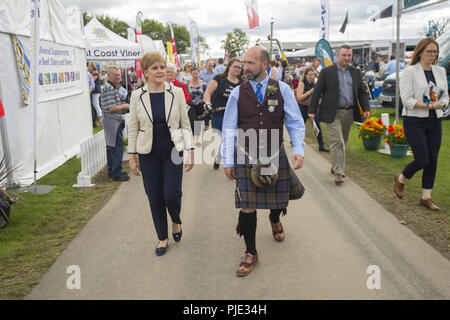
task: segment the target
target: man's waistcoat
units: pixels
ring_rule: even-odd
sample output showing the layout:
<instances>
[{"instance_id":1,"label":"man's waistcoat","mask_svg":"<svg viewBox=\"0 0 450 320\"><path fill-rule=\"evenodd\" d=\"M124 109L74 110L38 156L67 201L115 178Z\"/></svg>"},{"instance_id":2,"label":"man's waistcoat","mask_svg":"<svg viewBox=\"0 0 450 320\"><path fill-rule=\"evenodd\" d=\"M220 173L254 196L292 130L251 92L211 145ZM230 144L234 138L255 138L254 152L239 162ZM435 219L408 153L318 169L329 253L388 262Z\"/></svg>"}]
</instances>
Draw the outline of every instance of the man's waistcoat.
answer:
<instances>
[{"instance_id":1,"label":"man's waistcoat","mask_svg":"<svg viewBox=\"0 0 450 320\"><path fill-rule=\"evenodd\" d=\"M246 81L240 85L238 103L238 128L244 131L245 136L242 136L242 132L238 132L238 144L242 146L245 138L245 145L246 149L256 147L260 150L264 148L271 151L271 138L272 134L278 134L273 136L278 138L279 147L281 147L283 140L284 108L284 101L280 90L278 81L269 78L268 87L261 106L258 100L249 81ZM251 128L256 133L257 145L249 145L250 138L253 134ZM269 87L274 87L276 90L270 90ZM265 128L267 135L263 132Z\"/></svg>"}]
</instances>

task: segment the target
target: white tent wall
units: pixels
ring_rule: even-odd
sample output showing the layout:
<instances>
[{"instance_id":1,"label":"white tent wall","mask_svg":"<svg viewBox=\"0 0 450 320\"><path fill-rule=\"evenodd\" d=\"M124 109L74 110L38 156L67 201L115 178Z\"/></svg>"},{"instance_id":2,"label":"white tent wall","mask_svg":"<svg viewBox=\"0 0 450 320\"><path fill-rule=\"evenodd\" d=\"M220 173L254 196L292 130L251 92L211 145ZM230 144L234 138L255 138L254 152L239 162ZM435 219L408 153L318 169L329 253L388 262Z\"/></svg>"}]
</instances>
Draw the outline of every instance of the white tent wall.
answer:
<instances>
[{"instance_id":1,"label":"white tent wall","mask_svg":"<svg viewBox=\"0 0 450 320\"><path fill-rule=\"evenodd\" d=\"M88 87L84 41L79 25L74 27L78 16L74 15L70 16L56 0L41 0L41 46L49 44L48 40L55 44L54 38L64 47L76 51L81 60L77 62L83 66L80 71L82 93L72 95L57 99L53 99L38 103L37 160L38 179L44 176L78 153L80 144L92 135L92 123L89 91ZM22 165L14 175L14 181L20 184L27 185L33 182L32 114L31 105L24 105L22 94L22 88L15 55L11 38L11 33L26 35L19 37L25 48L29 48L29 6L29 1L21 0L17 1L4 0L0 2L0 60L2 64L0 71L0 81L2 89L2 101L5 108L5 116L8 132L11 161L13 166ZM51 30L50 25L60 30L54 34ZM52 19L50 23L50 12ZM2 19L6 18L8 22Z\"/></svg>"}]
</instances>

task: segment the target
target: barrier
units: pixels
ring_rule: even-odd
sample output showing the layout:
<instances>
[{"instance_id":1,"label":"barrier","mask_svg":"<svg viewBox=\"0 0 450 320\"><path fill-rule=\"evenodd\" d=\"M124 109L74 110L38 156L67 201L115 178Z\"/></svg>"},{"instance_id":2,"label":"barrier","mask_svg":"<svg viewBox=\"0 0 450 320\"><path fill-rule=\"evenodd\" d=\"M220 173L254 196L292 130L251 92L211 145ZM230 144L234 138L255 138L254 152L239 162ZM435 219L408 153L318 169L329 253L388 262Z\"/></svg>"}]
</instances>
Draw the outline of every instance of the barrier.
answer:
<instances>
[{"instance_id":1,"label":"barrier","mask_svg":"<svg viewBox=\"0 0 450 320\"><path fill-rule=\"evenodd\" d=\"M93 136L83 142L80 146L80 151L77 157L81 159L81 171L78 175L77 180L77 184L72 187L90 187L94 186L91 182L91 178L97 174L107 163L106 146L104 129Z\"/></svg>"}]
</instances>

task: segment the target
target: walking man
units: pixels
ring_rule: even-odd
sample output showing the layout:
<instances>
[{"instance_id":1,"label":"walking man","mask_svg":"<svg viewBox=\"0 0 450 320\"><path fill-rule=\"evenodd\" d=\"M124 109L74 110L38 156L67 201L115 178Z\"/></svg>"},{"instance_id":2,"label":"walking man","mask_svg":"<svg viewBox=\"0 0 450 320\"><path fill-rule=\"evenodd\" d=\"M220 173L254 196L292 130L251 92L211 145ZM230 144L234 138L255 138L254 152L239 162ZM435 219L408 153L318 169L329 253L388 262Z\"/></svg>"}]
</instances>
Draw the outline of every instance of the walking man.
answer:
<instances>
[{"instance_id":1,"label":"walking man","mask_svg":"<svg viewBox=\"0 0 450 320\"><path fill-rule=\"evenodd\" d=\"M319 121L327 123L327 126L330 143L332 162L331 173L335 175L335 181L336 185L341 185L345 176L345 147L353 121L362 122L359 104L364 112L364 118L370 117L369 98L364 86L361 73L357 68L350 66L352 59L352 49L347 45L342 45L337 53L337 63L322 70L314 90L308 112L309 118L313 121L317 114ZM319 98L322 102L319 106Z\"/></svg>"},{"instance_id":2,"label":"walking man","mask_svg":"<svg viewBox=\"0 0 450 320\"><path fill-rule=\"evenodd\" d=\"M122 134L125 124L125 122L121 116L129 110L129 104L122 102L119 92L121 85L121 74L120 69L116 66L110 66L107 71L108 76L108 80L103 87L101 94L102 122L105 133L107 153L108 177L116 181L125 181L129 180L129 176L124 172L122 167L123 153L123 138Z\"/></svg>"},{"instance_id":3,"label":"walking man","mask_svg":"<svg viewBox=\"0 0 450 320\"><path fill-rule=\"evenodd\" d=\"M244 237L246 248L242 261L237 270L237 276L244 276L251 272L258 261L258 254L256 249L255 238L257 223L257 209L270 209L269 217L274 239L280 242L284 240L284 232L280 219L280 213L286 214L289 200L299 199L304 194L304 188L289 164L283 144L283 124L287 127L293 146L292 164L295 170L302 168L304 156L304 122L294 96L289 86L283 82L269 79L266 70L269 63L269 53L262 47L252 47L246 53L243 61L245 74L248 80L237 87L231 92L225 111L222 135L222 152L224 159L224 169L226 176L230 179L236 179L235 201L236 207L241 209L236 230L239 235Z\"/></svg>"}]
</instances>

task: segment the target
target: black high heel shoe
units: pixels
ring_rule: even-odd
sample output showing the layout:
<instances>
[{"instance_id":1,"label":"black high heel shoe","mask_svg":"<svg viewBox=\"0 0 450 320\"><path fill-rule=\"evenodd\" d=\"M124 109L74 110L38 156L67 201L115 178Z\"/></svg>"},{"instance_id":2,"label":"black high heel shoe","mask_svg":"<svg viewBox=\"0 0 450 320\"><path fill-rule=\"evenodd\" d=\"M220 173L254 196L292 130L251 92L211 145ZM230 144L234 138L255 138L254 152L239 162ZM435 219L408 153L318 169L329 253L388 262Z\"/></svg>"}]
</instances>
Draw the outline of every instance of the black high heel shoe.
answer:
<instances>
[{"instance_id":1,"label":"black high heel shoe","mask_svg":"<svg viewBox=\"0 0 450 320\"><path fill-rule=\"evenodd\" d=\"M165 247L157 247L155 251L155 252L157 256L161 256L165 254L168 247L168 241Z\"/></svg>"},{"instance_id":2,"label":"black high heel shoe","mask_svg":"<svg viewBox=\"0 0 450 320\"><path fill-rule=\"evenodd\" d=\"M179 242L181 240L182 236L182 230L180 226L180 232L176 233L173 233L173 238L175 242Z\"/></svg>"}]
</instances>

